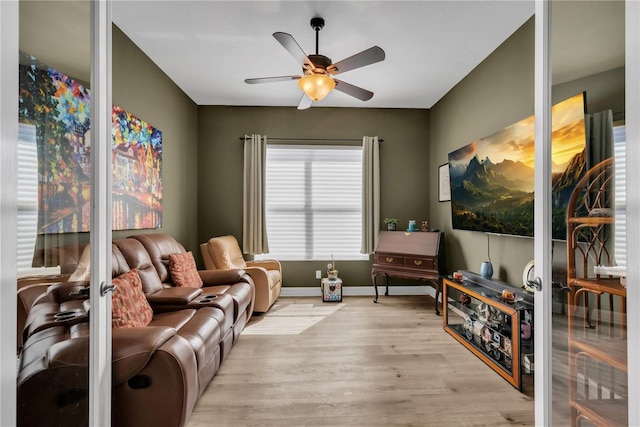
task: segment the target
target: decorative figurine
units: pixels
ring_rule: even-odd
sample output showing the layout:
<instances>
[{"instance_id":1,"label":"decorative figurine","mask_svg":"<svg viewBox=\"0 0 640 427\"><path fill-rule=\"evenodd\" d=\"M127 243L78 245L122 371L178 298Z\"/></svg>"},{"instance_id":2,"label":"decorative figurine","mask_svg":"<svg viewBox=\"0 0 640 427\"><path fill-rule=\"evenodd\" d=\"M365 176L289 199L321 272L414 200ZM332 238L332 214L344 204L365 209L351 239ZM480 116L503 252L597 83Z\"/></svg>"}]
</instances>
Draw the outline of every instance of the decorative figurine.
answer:
<instances>
[{"instance_id":1,"label":"decorative figurine","mask_svg":"<svg viewBox=\"0 0 640 427\"><path fill-rule=\"evenodd\" d=\"M334 280L338 278L338 271L332 255L331 254L332 263L327 264L327 273L328 279L333 280Z\"/></svg>"},{"instance_id":2,"label":"decorative figurine","mask_svg":"<svg viewBox=\"0 0 640 427\"><path fill-rule=\"evenodd\" d=\"M428 221L424 220L426 221L422 221L421 227L421 231L424 232L428 232Z\"/></svg>"}]
</instances>

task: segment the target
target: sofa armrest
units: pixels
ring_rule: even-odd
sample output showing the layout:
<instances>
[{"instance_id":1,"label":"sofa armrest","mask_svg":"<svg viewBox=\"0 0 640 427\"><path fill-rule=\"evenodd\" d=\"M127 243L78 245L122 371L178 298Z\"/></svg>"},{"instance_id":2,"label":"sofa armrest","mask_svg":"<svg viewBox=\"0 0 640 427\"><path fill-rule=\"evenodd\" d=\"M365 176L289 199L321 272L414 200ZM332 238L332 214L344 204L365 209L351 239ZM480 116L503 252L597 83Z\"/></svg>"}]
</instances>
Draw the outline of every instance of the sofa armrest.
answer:
<instances>
[{"instance_id":1,"label":"sofa armrest","mask_svg":"<svg viewBox=\"0 0 640 427\"><path fill-rule=\"evenodd\" d=\"M202 290L198 288L188 287L174 287L170 288L164 288L154 293L146 296L148 301L151 306L158 305L167 305L186 304L188 303L202 294Z\"/></svg>"},{"instance_id":2,"label":"sofa armrest","mask_svg":"<svg viewBox=\"0 0 640 427\"><path fill-rule=\"evenodd\" d=\"M274 295L277 291L276 299L280 292L282 277L280 272L279 283L271 283L269 276L269 271L275 271L273 270L268 270L262 267L254 266L248 266L246 269L247 274L251 277L255 285L255 309L259 312L266 312L271 305L275 300ZM272 289L272 286L278 286L278 289Z\"/></svg>"},{"instance_id":3,"label":"sofa armrest","mask_svg":"<svg viewBox=\"0 0 640 427\"><path fill-rule=\"evenodd\" d=\"M85 390L87 387L89 356L89 336L74 338L61 341L54 344L47 350L45 359L47 368L49 372L56 381L67 386Z\"/></svg>"},{"instance_id":4,"label":"sofa armrest","mask_svg":"<svg viewBox=\"0 0 640 427\"><path fill-rule=\"evenodd\" d=\"M176 329L171 327L163 326L148 326L139 328L118 328L112 329L112 386L116 386L128 380L142 370L148 363L154 353L165 343L171 338L176 335Z\"/></svg>"},{"instance_id":5,"label":"sofa armrest","mask_svg":"<svg viewBox=\"0 0 640 427\"><path fill-rule=\"evenodd\" d=\"M40 300L42 296L47 294L48 287L51 286L47 283L41 283L37 284L32 284L23 287L17 290L18 316L22 316L25 320L35 302Z\"/></svg>"},{"instance_id":6,"label":"sofa armrest","mask_svg":"<svg viewBox=\"0 0 640 427\"><path fill-rule=\"evenodd\" d=\"M37 301L41 296L46 294L49 283L36 283L32 284L26 285L18 289L17 294L17 348L21 350L23 343L23 331L30 311L35 301Z\"/></svg>"},{"instance_id":7,"label":"sofa armrest","mask_svg":"<svg viewBox=\"0 0 640 427\"><path fill-rule=\"evenodd\" d=\"M68 301L77 300L88 299L90 295L89 292L90 281L72 281L70 282L54 283L50 285L47 291L48 296L58 303L61 304Z\"/></svg>"},{"instance_id":8,"label":"sofa armrest","mask_svg":"<svg viewBox=\"0 0 640 427\"><path fill-rule=\"evenodd\" d=\"M113 387L126 381L144 368L158 348L176 334L176 329L169 327L143 327L139 328L118 328L112 329L112 375ZM47 369L57 381L67 386L82 389L87 389L87 381L89 357L89 336L84 336L59 342L51 346L47 352Z\"/></svg>"},{"instance_id":9,"label":"sofa armrest","mask_svg":"<svg viewBox=\"0 0 640 427\"><path fill-rule=\"evenodd\" d=\"M17 285L18 289L27 286L35 284L50 284L60 282L66 282L70 276L70 274L52 274L50 275L35 275L19 277L17 281Z\"/></svg>"},{"instance_id":10,"label":"sofa armrest","mask_svg":"<svg viewBox=\"0 0 640 427\"><path fill-rule=\"evenodd\" d=\"M247 281L244 277L246 272L242 269L230 269L228 270L199 270L198 272L203 281L205 287L206 286L227 285Z\"/></svg>"},{"instance_id":11,"label":"sofa armrest","mask_svg":"<svg viewBox=\"0 0 640 427\"><path fill-rule=\"evenodd\" d=\"M259 267L263 268L267 270L277 270L281 271L281 265L280 261L272 259L266 260L260 260L246 261L247 267Z\"/></svg>"}]
</instances>

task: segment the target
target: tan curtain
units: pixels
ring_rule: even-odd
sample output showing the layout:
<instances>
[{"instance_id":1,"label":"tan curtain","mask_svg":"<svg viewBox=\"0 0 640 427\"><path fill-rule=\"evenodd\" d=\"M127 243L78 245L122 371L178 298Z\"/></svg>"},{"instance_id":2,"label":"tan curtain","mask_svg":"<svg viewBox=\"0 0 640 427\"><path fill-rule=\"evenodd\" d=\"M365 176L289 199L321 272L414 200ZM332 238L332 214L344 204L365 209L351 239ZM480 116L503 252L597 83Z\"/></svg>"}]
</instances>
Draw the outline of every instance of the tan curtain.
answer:
<instances>
[{"instance_id":1,"label":"tan curtain","mask_svg":"<svg viewBox=\"0 0 640 427\"><path fill-rule=\"evenodd\" d=\"M379 230L380 224L380 205L379 201L380 187L379 156L379 144L377 136L371 137L363 136L362 195L362 230L361 253L366 254L372 254L375 249L375 245Z\"/></svg>"},{"instance_id":2,"label":"tan curtain","mask_svg":"<svg viewBox=\"0 0 640 427\"><path fill-rule=\"evenodd\" d=\"M602 161L613 156L614 151L613 128L613 114L611 110L605 110L600 112L591 114L585 114L586 164L585 173ZM608 187L607 192L613 192L613 181Z\"/></svg>"},{"instance_id":3,"label":"tan curtain","mask_svg":"<svg viewBox=\"0 0 640 427\"><path fill-rule=\"evenodd\" d=\"M586 153L586 170L590 169L602 161L613 156L613 114L611 110L607 110L596 113L590 114L585 114L585 132L587 148Z\"/></svg>"},{"instance_id":4,"label":"tan curtain","mask_svg":"<svg viewBox=\"0 0 640 427\"><path fill-rule=\"evenodd\" d=\"M260 254L269 252L265 213L265 180L266 150L267 136L254 135L245 137L244 148L244 173L243 196L243 252L247 254Z\"/></svg>"}]
</instances>

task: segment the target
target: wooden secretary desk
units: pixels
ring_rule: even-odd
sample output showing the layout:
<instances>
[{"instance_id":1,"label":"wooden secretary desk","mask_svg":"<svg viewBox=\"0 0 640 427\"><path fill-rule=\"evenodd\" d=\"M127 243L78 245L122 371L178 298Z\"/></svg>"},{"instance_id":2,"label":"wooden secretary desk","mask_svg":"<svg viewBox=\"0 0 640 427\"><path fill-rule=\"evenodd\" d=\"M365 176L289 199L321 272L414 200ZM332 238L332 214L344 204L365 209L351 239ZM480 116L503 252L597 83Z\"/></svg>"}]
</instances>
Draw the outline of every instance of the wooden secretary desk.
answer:
<instances>
[{"instance_id":1,"label":"wooden secretary desk","mask_svg":"<svg viewBox=\"0 0 640 427\"><path fill-rule=\"evenodd\" d=\"M378 292L376 279L379 274L384 274L386 288L385 295L389 295L388 276L421 280L426 280L435 285L436 291L436 314L440 314L438 307L438 300L442 289L441 278L445 273L444 244L442 232L430 232L380 231L374 254L374 262L371 274L375 293L374 302L378 303Z\"/></svg>"}]
</instances>

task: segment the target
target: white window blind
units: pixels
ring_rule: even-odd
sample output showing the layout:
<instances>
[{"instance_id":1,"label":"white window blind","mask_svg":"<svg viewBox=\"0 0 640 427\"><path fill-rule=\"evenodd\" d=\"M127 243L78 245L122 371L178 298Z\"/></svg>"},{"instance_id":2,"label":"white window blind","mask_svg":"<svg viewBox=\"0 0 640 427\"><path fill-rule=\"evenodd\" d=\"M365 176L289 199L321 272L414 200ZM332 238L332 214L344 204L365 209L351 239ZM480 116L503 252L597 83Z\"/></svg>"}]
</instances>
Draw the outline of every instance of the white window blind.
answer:
<instances>
[{"instance_id":1,"label":"white window blind","mask_svg":"<svg viewBox=\"0 0 640 427\"><path fill-rule=\"evenodd\" d=\"M17 203L18 207L17 218L17 267L18 275L30 270L32 265L37 233L38 209L38 186L37 182L38 170L38 163L36 139L36 126L20 123L18 138L18 152Z\"/></svg>"},{"instance_id":2,"label":"white window blind","mask_svg":"<svg viewBox=\"0 0 640 427\"><path fill-rule=\"evenodd\" d=\"M626 267L626 168L626 129L624 125L614 126L614 163L615 195L614 207L615 211L614 226L614 256L616 265Z\"/></svg>"},{"instance_id":3,"label":"white window blind","mask_svg":"<svg viewBox=\"0 0 640 427\"><path fill-rule=\"evenodd\" d=\"M337 260L367 259L366 255L360 254L361 227L362 167L361 146L309 146L268 144L266 158L266 216L270 253L257 258L276 258L282 260L328 260L332 256Z\"/></svg>"}]
</instances>

